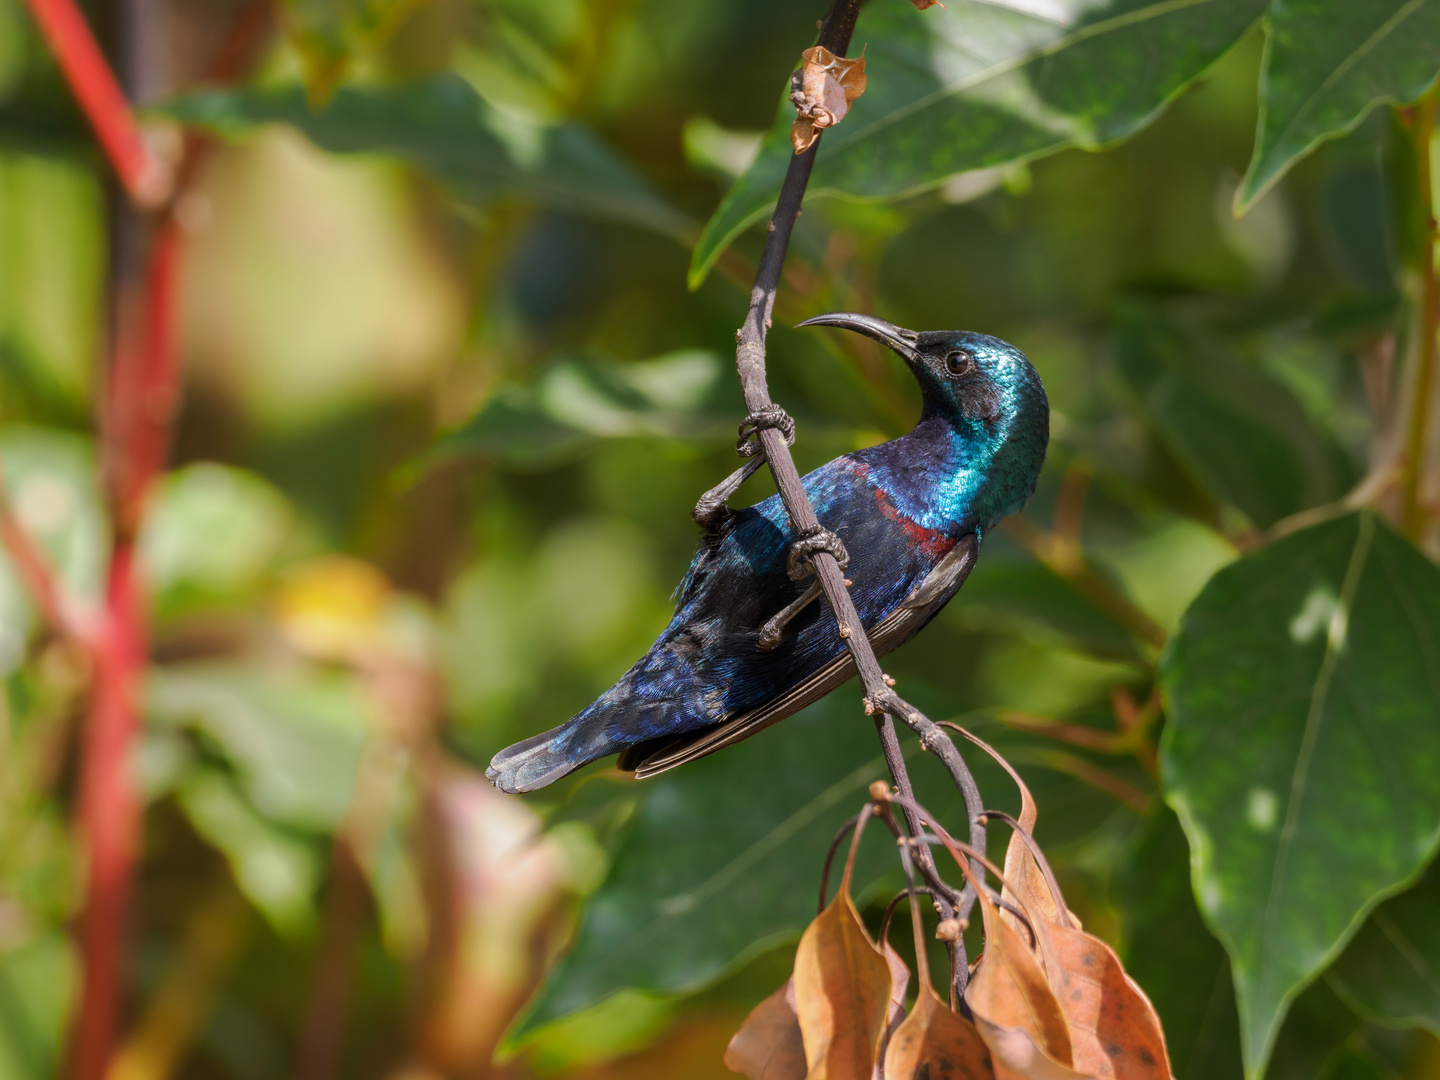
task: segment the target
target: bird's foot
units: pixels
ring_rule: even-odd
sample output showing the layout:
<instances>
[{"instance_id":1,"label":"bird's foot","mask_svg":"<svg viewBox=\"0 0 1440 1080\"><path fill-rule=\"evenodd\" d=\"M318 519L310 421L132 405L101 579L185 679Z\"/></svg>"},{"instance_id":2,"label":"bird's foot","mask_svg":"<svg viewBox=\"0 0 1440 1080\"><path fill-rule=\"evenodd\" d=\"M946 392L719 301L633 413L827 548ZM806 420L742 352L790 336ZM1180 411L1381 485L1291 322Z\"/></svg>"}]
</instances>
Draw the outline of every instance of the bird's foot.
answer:
<instances>
[{"instance_id":1,"label":"bird's foot","mask_svg":"<svg viewBox=\"0 0 1440 1080\"><path fill-rule=\"evenodd\" d=\"M727 504L729 499L765 462L763 447L758 437L761 430L774 429L781 431L787 445L793 445L795 434L795 421L779 406L772 403L746 417L740 426L736 449L737 455L750 459L723 481L703 494L692 512L692 518L710 533L720 532L734 515Z\"/></svg>"},{"instance_id":2,"label":"bird's foot","mask_svg":"<svg viewBox=\"0 0 1440 1080\"><path fill-rule=\"evenodd\" d=\"M772 649L783 640L785 629L789 622L807 606L821 595L821 586L817 580L811 584L801 596L784 608L764 624L758 636L758 646L762 649Z\"/></svg>"},{"instance_id":3,"label":"bird's foot","mask_svg":"<svg viewBox=\"0 0 1440 1080\"><path fill-rule=\"evenodd\" d=\"M814 572L812 556L821 551L827 552L835 558L841 570L848 566L849 559L848 552L839 536L819 525L806 532L791 545L787 561L787 572L792 580L798 581Z\"/></svg>"},{"instance_id":4,"label":"bird's foot","mask_svg":"<svg viewBox=\"0 0 1440 1080\"><path fill-rule=\"evenodd\" d=\"M782 407L772 402L748 415L739 427L739 436L736 446L737 455L744 457L764 457L763 450L758 435L762 430L775 429L782 433L787 446L793 446L795 435L795 422Z\"/></svg>"},{"instance_id":5,"label":"bird's foot","mask_svg":"<svg viewBox=\"0 0 1440 1080\"><path fill-rule=\"evenodd\" d=\"M734 514L727 504L728 500L744 482L764 464L764 456L753 457L723 481L703 494L692 512L692 518L710 533L719 532Z\"/></svg>"}]
</instances>

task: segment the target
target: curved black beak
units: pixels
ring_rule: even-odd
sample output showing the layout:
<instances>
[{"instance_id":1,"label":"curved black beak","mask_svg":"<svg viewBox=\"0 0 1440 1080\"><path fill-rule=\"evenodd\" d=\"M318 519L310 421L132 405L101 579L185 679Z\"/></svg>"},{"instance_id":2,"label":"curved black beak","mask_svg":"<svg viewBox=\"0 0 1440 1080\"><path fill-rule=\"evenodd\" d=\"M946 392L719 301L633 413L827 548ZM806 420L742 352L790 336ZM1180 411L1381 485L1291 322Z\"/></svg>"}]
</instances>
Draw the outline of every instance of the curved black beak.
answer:
<instances>
[{"instance_id":1,"label":"curved black beak","mask_svg":"<svg viewBox=\"0 0 1440 1080\"><path fill-rule=\"evenodd\" d=\"M909 363L914 364L918 358L918 334L873 316L853 313L833 313L815 317L799 323L796 327L817 326L831 326L845 328L871 338L890 348Z\"/></svg>"}]
</instances>

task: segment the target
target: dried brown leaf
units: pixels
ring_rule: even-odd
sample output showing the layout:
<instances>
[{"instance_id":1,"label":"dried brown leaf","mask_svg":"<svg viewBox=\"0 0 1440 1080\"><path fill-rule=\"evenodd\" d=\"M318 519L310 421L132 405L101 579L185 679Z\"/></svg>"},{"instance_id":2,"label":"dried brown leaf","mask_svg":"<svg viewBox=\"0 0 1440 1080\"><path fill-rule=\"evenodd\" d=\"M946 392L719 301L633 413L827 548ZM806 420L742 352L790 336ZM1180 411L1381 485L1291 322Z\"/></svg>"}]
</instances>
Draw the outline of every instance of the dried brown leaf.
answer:
<instances>
[{"instance_id":1,"label":"dried brown leaf","mask_svg":"<svg viewBox=\"0 0 1440 1080\"><path fill-rule=\"evenodd\" d=\"M884 1075L889 1080L913 1080L927 1076L933 1080L991 1080L995 1076L989 1052L974 1025L952 1011L937 995L928 983L922 983L916 1003L910 1014L892 1036L885 1057Z\"/></svg>"},{"instance_id":2,"label":"dried brown leaf","mask_svg":"<svg viewBox=\"0 0 1440 1080\"><path fill-rule=\"evenodd\" d=\"M733 1072L742 1073L750 1080L805 1080L808 1071L799 1020L796 1012L794 982L793 978L754 1008L729 1043L723 1058L725 1066Z\"/></svg>"},{"instance_id":3,"label":"dried brown leaf","mask_svg":"<svg viewBox=\"0 0 1440 1080\"><path fill-rule=\"evenodd\" d=\"M912 2L918 10L925 10L933 6L938 6L945 7L939 0L912 0Z\"/></svg>"},{"instance_id":4,"label":"dried brown leaf","mask_svg":"<svg viewBox=\"0 0 1440 1080\"><path fill-rule=\"evenodd\" d=\"M1027 1032L1019 1028L1010 1028L995 1024L976 1015L976 1028L992 1054L992 1064L996 1080L1094 1080L1094 1078L1058 1063L1045 1054Z\"/></svg>"},{"instance_id":5,"label":"dried brown leaf","mask_svg":"<svg viewBox=\"0 0 1440 1080\"><path fill-rule=\"evenodd\" d=\"M797 951L794 979L797 1012L803 1036L809 1080L868 1080L889 1009L892 981L889 963L870 939L845 888L805 932Z\"/></svg>"},{"instance_id":6,"label":"dried brown leaf","mask_svg":"<svg viewBox=\"0 0 1440 1080\"><path fill-rule=\"evenodd\" d=\"M791 127L791 141L796 153L801 153L813 144L820 131L837 123L847 114L852 102L864 92L866 86L865 57L851 58L839 57L821 45L803 51L801 67L792 80L791 100L797 109L798 117Z\"/></svg>"},{"instance_id":7,"label":"dried brown leaf","mask_svg":"<svg viewBox=\"0 0 1440 1080\"><path fill-rule=\"evenodd\" d=\"M1033 853L1020 835L1012 832L1007 849L1003 868L1005 882L1001 897L1051 923L1060 923L1062 899L1055 896ZM955 724L943 724L957 731L983 750L1005 769L1019 790L1022 801L1021 813L1017 819L1021 829L1032 835L1038 816L1038 810L1032 795L1016 770L996 750L983 740ZM1020 923L1007 911L1001 915L1013 929L1019 929Z\"/></svg>"},{"instance_id":8,"label":"dried brown leaf","mask_svg":"<svg viewBox=\"0 0 1440 1080\"><path fill-rule=\"evenodd\" d=\"M1046 928L1061 970L1051 973L1052 984L1071 1028L1076 1068L1105 1080L1168 1080L1171 1074L1163 1031L1157 1013L1141 989L1128 977L1115 953L1104 943L1082 931L1055 926Z\"/></svg>"},{"instance_id":9,"label":"dried brown leaf","mask_svg":"<svg viewBox=\"0 0 1440 1080\"><path fill-rule=\"evenodd\" d=\"M810 148L819 136L819 131L809 117L799 117L792 123L790 134L793 149L795 154L799 154Z\"/></svg>"},{"instance_id":10,"label":"dried brown leaf","mask_svg":"<svg viewBox=\"0 0 1440 1080\"><path fill-rule=\"evenodd\" d=\"M975 1018L976 1026L992 1054L997 1080L1016 1077L1026 1080L1057 1080L1083 1074L1075 1073L1070 1025L1039 961L1029 946L982 891L979 901L984 921L986 949L965 996Z\"/></svg>"},{"instance_id":11,"label":"dried brown leaf","mask_svg":"<svg viewBox=\"0 0 1440 1080\"><path fill-rule=\"evenodd\" d=\"M910 973L900 955L885 940L880 947L889 966L891 978L890 997L884 1030L879 1043L872 1073L872 1080L882 1080L883 1076L880 1067L890 1040L906 1018L905 1003Z\"/></svg>"},{"instance_id":12,"label":"dried brown leaf","mask_svg":"<svg viewBox=\"0 0 1440 1080\"><path fill-rule=\"evenodd\" d=\"M841 884L834 899L806 930L797 950L794 972L795 1001L808 1067L808 1080L869 1080L890 1010L893 981L891 964L867 934L849 894L856 852L871 806L856 825Z\"/></svg>"}]
</instances>

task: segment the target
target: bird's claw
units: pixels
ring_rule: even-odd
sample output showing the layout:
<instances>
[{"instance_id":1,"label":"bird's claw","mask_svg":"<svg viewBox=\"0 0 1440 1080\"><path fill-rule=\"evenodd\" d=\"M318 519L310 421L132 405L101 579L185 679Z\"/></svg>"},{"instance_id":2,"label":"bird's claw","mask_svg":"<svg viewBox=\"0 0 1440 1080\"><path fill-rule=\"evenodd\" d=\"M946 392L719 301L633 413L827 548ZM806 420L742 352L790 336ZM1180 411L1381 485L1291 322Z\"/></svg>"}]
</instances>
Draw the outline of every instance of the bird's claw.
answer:
<instances>
[{"instance_id":1,"label":"bird's claw","mask_svg":"<svg viewBox=\"0 0 1440 1080\"><path fill-rule=\"evenodd\" d=\"M783 640L784 631L789 622L807 606L819 597L821 590L820 584L817 580L811 584L801 596L784 608L764 624L758 636L758 644L761 649L772 649Z\"/></svg>"},{"instance_id":2,"label":"bird's claw","mask_svg":"<svg viewBox=\"0 0 1440 1080\"><path fill-rule=\"evenodd\" d=\"M727 504L728 500L742 484L764 464L765 459L762 454L752 458L719 484L705 492L698 501L691 515L694 520L711 533L720 531L734 514Z\"/></svg>"},{"instance_id":3,"label":"bird's claw","mask_svg":"<svg viewBox=\"0 0 1440 1080\"><path fill-rule=\"evenodd\" d=\"M792 580L798 581L814 572L812 556L822 551L832 554L842 571L848 566L849 560L848 552L838 535L818 525L804 533L791 546L787 561L787 572Z\"/></svg>"}]
</instances>

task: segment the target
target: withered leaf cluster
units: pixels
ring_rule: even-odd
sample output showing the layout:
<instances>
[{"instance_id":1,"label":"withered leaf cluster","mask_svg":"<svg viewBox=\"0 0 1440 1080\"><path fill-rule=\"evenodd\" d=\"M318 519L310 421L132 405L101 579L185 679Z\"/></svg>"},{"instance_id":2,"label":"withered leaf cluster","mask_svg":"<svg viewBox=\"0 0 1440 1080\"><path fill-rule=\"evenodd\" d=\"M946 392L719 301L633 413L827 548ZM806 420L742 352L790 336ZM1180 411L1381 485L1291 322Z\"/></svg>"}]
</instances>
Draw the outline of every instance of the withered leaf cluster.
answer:
<instances>
[{"instance_id":1,"label":"withered leaf cluster","mask_svg":"<svg viewBox=\"0 0 1440 1080\"><path fill-rule=\"evenodd\" d=\"M791 139L795 154L802 153L814 143L820 131L837 123L848 113L851 103L866 90L865 60L863 56L851 59L836 56L823 46L816 46L802 52L802 67L792 75L791 103L796 107L798 115L791 128Z\"/></svg>"},{"instance_id":2,"label":"withered leaf cluster","mask_svg":"<svg viewBox=\"0 0 1440 1080\"><path fill-rule=\"evenodd\" d=\"M892 795L879 784L857 822L839 891L801 937L791 980L754 1009L728 1046L725 1065L756 1080L1172 1080L1164 1037L1156 1011L1106 943L1084 932L1068 908L1031 834L1037 814L1034 801L1012 769L996 756L1021 786L1022 810L1019 820L993 813L1013 826L1003 871L984 863L1001 884L1000 892L975 876L966 857L976 854L952 838L924 809ZM851 876L863 825L869 817L882 818L908 847L889 808L899 802L919 813L977 891L984 932L984 951L973 966L960 1008L954 1009L934 990L929 973L919 907L913 888L909 897L918 969L917 997L906 1012L909 970L887 941L872 940L851 898Z\"/></svg>"}]
</instances>

